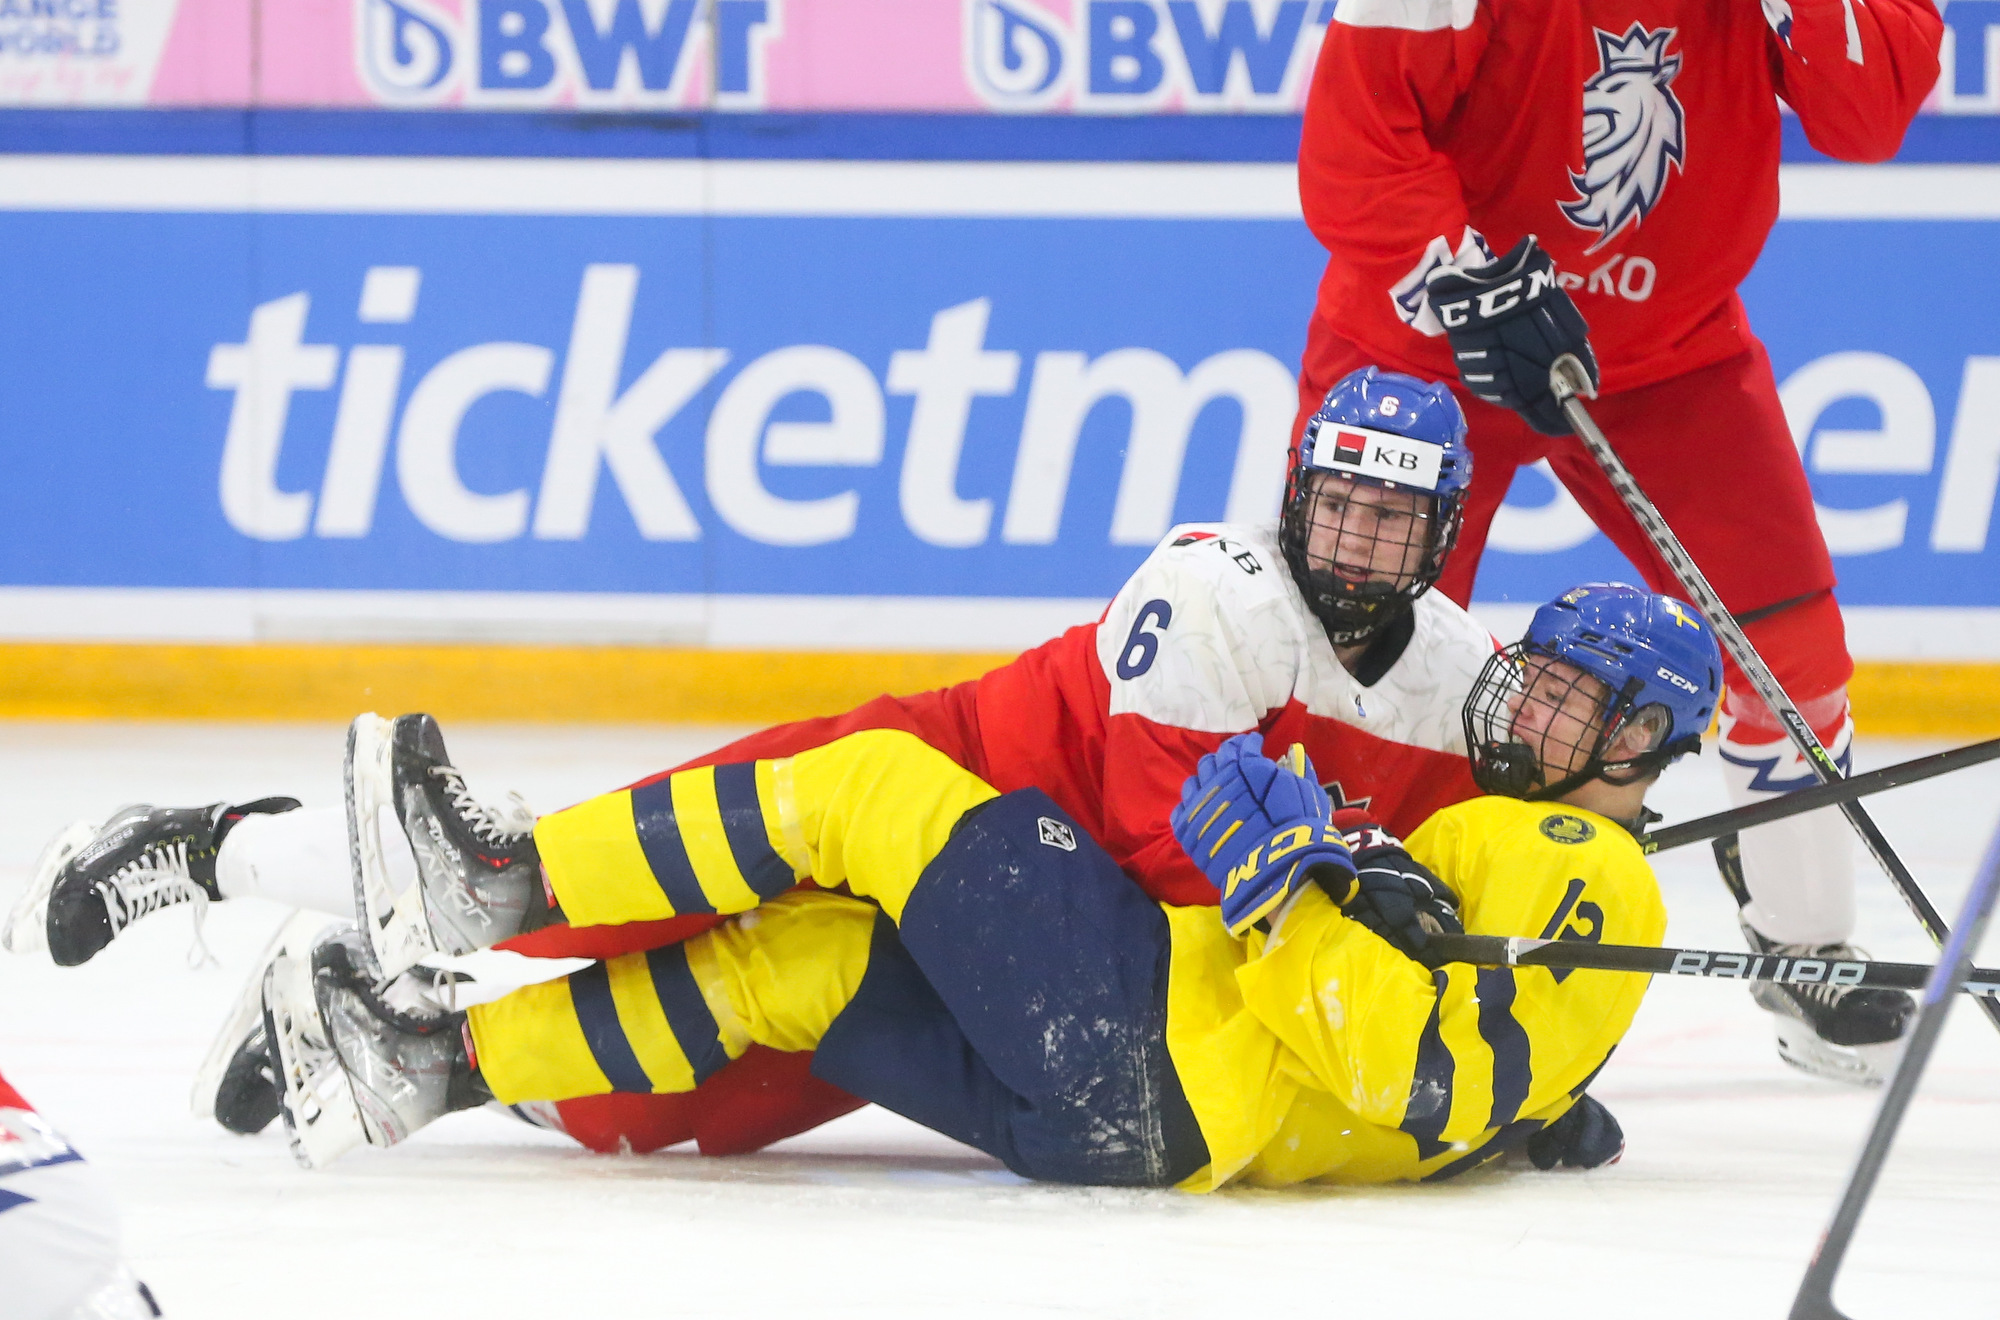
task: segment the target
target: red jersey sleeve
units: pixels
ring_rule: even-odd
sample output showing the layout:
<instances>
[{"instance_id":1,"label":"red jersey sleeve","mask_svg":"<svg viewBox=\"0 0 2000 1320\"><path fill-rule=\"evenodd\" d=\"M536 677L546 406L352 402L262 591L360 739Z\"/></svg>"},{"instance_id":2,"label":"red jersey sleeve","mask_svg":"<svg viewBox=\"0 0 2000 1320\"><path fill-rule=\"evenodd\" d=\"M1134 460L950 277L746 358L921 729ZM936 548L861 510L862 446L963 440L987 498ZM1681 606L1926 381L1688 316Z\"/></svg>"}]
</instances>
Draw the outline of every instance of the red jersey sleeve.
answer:
<instances>
[{"instance_id":1,"label":"red jersey sleeve","mask_svg":"<svg viewBox=\"0 0 2000 1320\"><path fill-rule=\"evenodd\" d=\"M1326 279L1351 282L1356 288L1322 293L1375 295L1390 289L1400 318L1430 336L1441 333L1424 295L1422 276L1433 266L1458 254L1473 240L1460 173L1432 140L1464 94L1485 45L1490 23L1474 0L1342 0L1322 44L1307 102L1298 170L1303 213L1315 235L1334 257Z\"/></svg>"},{"instance_id":2,"label":"red jersey sleeve","mask_svg":"<svg viewBox=\"0 0 2000 1320\"><path fill-rule=\"evenodd\" d=\"M1938 79L1942 19L1930 0L1789 0L1765 0L1775 78L1782 98L1797 112L1810 145L1829 156L1848 161L1880 161L1895 154L1917 110Z\"/></svg>"},{"instance_id":3,"label":"red jersey sleeve","mask_svg":"<svg viewBox=\"0 0 2000 1320\"><path fill-rule=\"evenodd\" d=\"M1155 901L1185 906L1217 904L1220 893L1182 849L1171 831L1169 819L1187 780L1202 757L1214 751L1228 735L1195 731L1158 724L1137 714L1119 714L1108 722L1106 744L1103 844L1126 871Z\"/></svg>"},{"instance_id":4,"label":"red jersey sleeve","mask_svg":"<svg viewBox=\"0 0 2000 1320\"><path fill-rule=\"evenodd\" d=\"M1289 578L1273 547L1238 537L1237 529L1218 524L1178 529L1127 582L1098 626L1092 681L1103 711L1102 810L1096 837L1155 900L1182 905L1214 904L1219 894L1175 840L1169 818L1199 760L1233 734L1260 728L1288 704L1305 648L1299 611L1290 609Z\"/></svg>"}]
</instances>

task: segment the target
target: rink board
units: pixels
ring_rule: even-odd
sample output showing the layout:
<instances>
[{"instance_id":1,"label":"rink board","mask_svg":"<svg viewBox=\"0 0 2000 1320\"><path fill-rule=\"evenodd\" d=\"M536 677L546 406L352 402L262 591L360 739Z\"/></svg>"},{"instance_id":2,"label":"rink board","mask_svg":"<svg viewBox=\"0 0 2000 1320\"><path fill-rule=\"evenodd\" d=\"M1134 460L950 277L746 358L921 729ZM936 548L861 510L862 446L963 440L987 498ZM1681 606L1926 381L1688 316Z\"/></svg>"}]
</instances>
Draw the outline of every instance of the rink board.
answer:
<instances>
[{"instance_id":1,"label":"rink board","mask_svg":"<svg viewBox=\"0 0 2000 1320\"><path fill-rule=\"evenodd\" d=\"M291 212L270 215L240 161L77 158L72 175L51 179L51 158L9 157L0 193L8 323L0 332L14 479L0 497L0 560L13 587L1107 598L1173 522L1274 513L1297 361L1321 254L1284 199L1284 166L1147 166L1139 198L1073 197L1074 167L952 163L829 176L824 162L761 162L751 179L695 164L646 198L622 190L632 168L690 162L572 162L522 178L537 162L395 161L396 167L460 169L472 207L593 206L600 214L397 214L400 194L338 157L284 162ZM1783 220L1746 292L1799 426L1849 605L2000 607L2000 552L1988 534L2000 461L2000 347L1987 320L1964 312L2000 301L1992 220ZM1478 598L1530 602L1622 565L1608 543L1551 502L1552 484L1525 473L1483 565ZM654 460L621 473L600 463L597 433L617 405L642 418ZM967 405L916 433L913 403L927 380ZM812 187L844 191L847 214L774 214ZM650 367L692 388L666 401L629 397ZM370 273L406 292L388 311L360 306ZM733 186L746 196L720 215L703 198ZM1964 167L1964 189L1991 186L1992 167ZM1731 418L1702 417L1689 427L1727 432ZM958 357L926 344L957 335ZM680 214L604 214L631 205Z\"/></svg>"},{"instance_id":2,"label":"rink board","mask_svg":"<svg viewBox=\"0 0 2000 1320\"><path fill-rule=\"evenodd\" d=\"M1274 513L1306 319L1324 255L1301 223L1290 173L1268 124L1174 135L1137 120L1096 139L1106 154L1211 158L1085 160L1074 129L969 129L971 159L893 160L949 141L938 119L760 121L693 118L656 134L610 124L600 139L526 115L494 123L486 155L395 154L466 144L434 116L239 118L73 115L11 121L0 171L0 292L13 312L0 331L13 479L0 494L0 636L17 643L506 644L583 648L636 645L688 652L692 684L712 651L777 654L875 691L907 663L1011 653L1093 615L1172 523ZM1999 305L2000 164L1927 161L1868 172L1801 162L1785 167L1786 213L1744 292L1799 434L1863 660L1958 663L1953 688L1999 719L2000 601L2000 553L1989 534L2000 464L2000 339L1976 309ZM1515 607L1630 568L1542 474L1525 471L1494 528L1475 599ZM269 697L245 702L274 716L313 709L284 678L305 661L271 655ZM1923 733L1895 695L1908 685L1882 669L1872 704L1885 729ZM1648 282L1612 269L1581 297L1641 297ZM153 663L132 655L129 713L174 713L143 698ZM716 719L766 717L710 683ZM547 656L522 670L526 691L544 688ZM602 155L523 155L589 141ZM255 154L259 135L293 154ZM679 704L639 717L690 718Z\"/></svg>"},{"instance_id":3,"label":"rink board","mask_svg":"<svg viewBox=\"0 0 2000 1320\"><path fill-rule=\"evenodd\" d=\"M612 646L217 645L0 643L0 719L343 721L359 710L426 711L448 722L645 724L696 723L769 724L821 716L852 708L884 692L910 693L973 679L1010 658L1007 652L758 651ZM1989 663L1863 661L1850 684L1858 725L1870 735L1938 738L1953 742L2000 736L2000 667Z\"/></svg>"}]
</instances>

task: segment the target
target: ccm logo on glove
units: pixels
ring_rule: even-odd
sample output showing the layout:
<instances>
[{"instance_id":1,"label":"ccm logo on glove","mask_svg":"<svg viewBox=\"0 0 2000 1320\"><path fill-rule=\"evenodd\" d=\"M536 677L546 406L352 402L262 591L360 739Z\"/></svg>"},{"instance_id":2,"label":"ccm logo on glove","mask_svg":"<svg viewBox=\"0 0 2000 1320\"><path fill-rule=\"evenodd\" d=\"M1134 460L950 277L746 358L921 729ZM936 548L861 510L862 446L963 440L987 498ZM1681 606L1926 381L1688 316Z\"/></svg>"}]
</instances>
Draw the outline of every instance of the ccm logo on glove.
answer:
<instances>
[{"instance_id":1,"label":"ccm logo on glove","mask_svg":"<svg viewBox=\"0 0 2000 1320\"><path fill-rule=\"evenodd\" d=\"M1485 265L1440 265L1425 278L1429 300L1447 335L1465 388L1483 401L1515 411L1529 426L1546 435L1565 435L1571 430L1550 384L1550 370L1561 357L1574 357L1587 375L1593 396L1600 377L1583 317L1559 282L1552 259L1529 235L1503 256Z\"/></svg>"},{"instance_id":2,"label":"ccm logo on glove","mask_svg":"<svg viewBox=\"0 0 2000 1320\"><path fill-rule=\"evenodd\" d=\"M1240 936L1279 907L1305 882L1322 878L1330 890L1347 888L1356 869L1333 821L1331 803L1302 747L1294 745L1281 763L1263 755L1261 734L1245 733L1231 738L1199 762L1170 818L1177 841L1220 893L1221 914L1228 931Z\"/></svg>"},{"instance_id":3,"label":"ccm logo on glove","mask_svg":"<svg viewBox=\"0 0 2000 1320\"><path fill-rule=\"evenodd\" d=\"M1556 275L1552 265L1531 271L1524 279L1517 278L1497 287L1480 292L1475 298L1445 304L1437 309L1441 323L1449 329L1470 324L1475 304L1481 319L1491 319L1525 301L1532 301L1545 289L1557 288Z\"/></svg>"}]
</instances>

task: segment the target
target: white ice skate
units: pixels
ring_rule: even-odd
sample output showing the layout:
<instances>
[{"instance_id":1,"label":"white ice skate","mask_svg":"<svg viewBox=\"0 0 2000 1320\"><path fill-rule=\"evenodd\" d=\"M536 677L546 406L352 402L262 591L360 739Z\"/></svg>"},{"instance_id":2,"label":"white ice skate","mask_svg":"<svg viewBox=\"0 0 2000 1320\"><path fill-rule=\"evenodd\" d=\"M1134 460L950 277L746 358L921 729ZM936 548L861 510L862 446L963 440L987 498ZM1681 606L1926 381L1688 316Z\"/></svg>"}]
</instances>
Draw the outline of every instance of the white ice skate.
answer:
<instances>
[{"instance_id":1,"label":"white ice skate","mask_svg":"<svg viewBox=\"0 0 2000 1320\"><path fill-rule=\"evenodd\" d=\"M257 960L253 970L217 1034L197 1072L190 1098L192 1112L197 1119L213 1119L229 1130L245 1134L259 1131L278 1115L282 1099L276 1080L259 1075L268 1066L268 1038L265 1032L263 1003L266 972L277 958L284 955L303 962L309 960L312 948L337 919L322 913L301 910L282 924Z\"/></svg>"},{"instance_id":2,"label":"white ice skate","mask_svg":"<svg viewBox=\"0 0 2000 1320\"><path fill-rule=\"evenodd\" d=\"M54 883L66 863L97 836L99 826L91 821L79 820L61 830L41 852L32 881L9 914L0 932L0 946L15 954L34 954L48 952L47 917Z\"/></svg>"},{"instance_id":3,"label":"white ice skate","mask_svg":"<svg viewBox=\"0 0 2000 1320\"><path fill-rule=\"evenodd\" d=\"M1785 1062L1809 1074L1829 1080L1865 1086L1880 1086L1893 1074L1906 1043L1903 1039L1863 1045L1838 1045L1826 1040L1809 1024L1793 1017L1783 1008L1771 1008L1778 1052ZM1770 1009L1770 1003L1760 998L1759 1004Z\"/></svg>"},{"instance_id":4,"label":"white ice skate","mask_svg":"<svg viewBox=\"0 0 2000 1320\"><path fill-rule=\"evenodd\" d=\"M414 972L377 984L366 969L366 941L344 922L302 958L281 952L266 971L264 995L265 1029L275 1049L294 1156L303 1167L318 1169L363 1143L384 1148L398 1143L443 1114L485 1103L493 1097L473 1071L462 1037L464 1014L438 998L432 988L451 983Z\"/></svg>"},{"instance_id":5,"label":"white ice skate","mask_svg":"<svg viewBox=\"0 0 2000 1320\"><path fill-rule=\"evenodd\" d=\"M392 978L430 957L469 954L529 929L545 908L533 838L534 815L516 794L495 805L473 799L461 774L450 764L436 723L427 715L406 715L390 721L371 713L357 716L350 728L345 774L350 848L358 912L381 978Z\"/></svg>"},{"instance_id":6,"label":"white ice skate","mask_svg":"<svg viewBox=\"0 0 2000 1320\"><path fill-rule=\"evenodd\" d=\"M45 850L33 883L0 934L10 948L45 950L57 965L74 966L88 961L145 916L182 904L192 905L197 962L209 959L199 934L208 903L221 897L215 870L222 843L230 830L247 815L281 813L298 808L296 799L275 797L237 805L226 802L180 808L141 803L124 806L98 826L68 826Z\"/></svg>"}]
</instances>

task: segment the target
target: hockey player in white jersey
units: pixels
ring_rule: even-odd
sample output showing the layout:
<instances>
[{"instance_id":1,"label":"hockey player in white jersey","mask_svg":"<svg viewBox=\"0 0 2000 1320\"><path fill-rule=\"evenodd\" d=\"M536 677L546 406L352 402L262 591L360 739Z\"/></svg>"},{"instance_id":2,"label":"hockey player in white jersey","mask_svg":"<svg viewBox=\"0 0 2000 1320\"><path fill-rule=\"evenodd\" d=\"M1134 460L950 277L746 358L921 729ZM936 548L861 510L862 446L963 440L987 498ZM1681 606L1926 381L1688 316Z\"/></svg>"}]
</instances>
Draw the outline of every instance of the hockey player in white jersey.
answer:
<instances>
[{"instance_id":1,"label":"hockey player in white jersey","mask_svg":"<svg viewBox=\"0 0 2000 1320\"><path fill-rule=\"evenodd\" d=\"M906 730L1003 791L1039 786L1075 815L1153 898L1176 903L1213 904L1214 890L1173 839L1167 818L1198 759L1241 731L1304 745L1338 792L1393 830L1410 831L1436 808L1473 795L1457 710L1495 644L1485 630L1430 588L1449 554L1470 469L1458 406L1444 387L1364 369L1338 383L1314 425L1320 442L1290 479L1277 526L1194 525L1176 528L1123 587L1100 622L1077 628L971 683L910 698L881 698L843 716L770 729L628 790L639 795L694 767L791 754L869 729ZM361 877L383 911L356 912L344 813L275 802L177 812L156 808L126 812L45 874L10 922L9 947L44 944L79 962L162 902L260 894L367 920L385 970L400 970L413 947L460 953L468 942L440 911L456 892L489 893L505 948L544 955L568 954L577 912L523 931L516 914L541 907L539 894L499 895L498 874L469 877L440 870L438 849L360 848L396 874ZM516 812L486 806L466 792L428 719L367 723L370 736L407 744L408 756L359 757L363 775L399 773L411 782L362 786L364 800L418 803L390 832L438 829L490 857L549 848ZM729 907L696 901L673 937L682 938ZM223 1103L214 1112L254 1120L266 1107ZM424 901L396 903L415 884ZM664 938L643 923L634 938Z\"/></svg>"},{"instance_id":2,"label":"hockey player in white jersey","mask_svg":"<svg viewBox=\"0 0 2000 1320\"><path fill-rule=\"evenodd\" d=\"M123 1262L117 1211L100 1177L62 1135L44 1121L8 1083L0 1077L0 1315L9 1320L144 1320L161 1314L149 1291Z\"/></svg>"}]
</instances>

